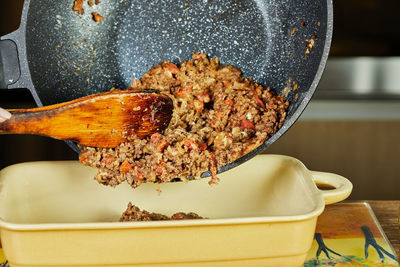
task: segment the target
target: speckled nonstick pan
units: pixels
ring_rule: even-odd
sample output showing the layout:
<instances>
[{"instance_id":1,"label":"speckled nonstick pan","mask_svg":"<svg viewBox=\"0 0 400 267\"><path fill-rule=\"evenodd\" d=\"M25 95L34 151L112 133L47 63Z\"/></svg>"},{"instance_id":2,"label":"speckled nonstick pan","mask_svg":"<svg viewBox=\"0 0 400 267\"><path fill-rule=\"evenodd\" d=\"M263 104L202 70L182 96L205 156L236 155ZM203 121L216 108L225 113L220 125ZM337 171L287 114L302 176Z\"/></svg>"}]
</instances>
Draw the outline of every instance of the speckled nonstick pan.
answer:
<instances>
[{"instance_id":1,"label":"speckled nonstick pan","mask_svg":"<svg viewBox=\"0 0 400 267\"><path fill-rule=\"evenodd\" d=\"M280 93L286 88L293 87L293 81L298 84L298 89L289 93L288 98L291 104L283 127L260 147L232 163L222 167L217 171L222 172L243 163L265 149L282 135L298 118L312 97L323 71L329 51L332 33L332 0L199 0L173 1L151 0L145 1L123 0L100 0L100 4L90 8L85 0L85 15L80 15L72 11L73 0L58 1L50 0L25 0L20 29L1 38L0 45L0 88L29 88L38 106L47 105L67 101L87 95L108 90L113 86L124 88L130 84L133 78L139 78L151 67L164 60L168 60L177 63L190 58L192 53L197 51L204 52L213 57L219 57L221 64L235 66L242 70L245 77L252 77L255 81ZM306 55L306 40L315 35L315 45L310 54ZM105 18L99 24L92 20L91 12L97 12ZM73 143L68 143L74 150L79 151Z\"/></svg>"}]
</instances>

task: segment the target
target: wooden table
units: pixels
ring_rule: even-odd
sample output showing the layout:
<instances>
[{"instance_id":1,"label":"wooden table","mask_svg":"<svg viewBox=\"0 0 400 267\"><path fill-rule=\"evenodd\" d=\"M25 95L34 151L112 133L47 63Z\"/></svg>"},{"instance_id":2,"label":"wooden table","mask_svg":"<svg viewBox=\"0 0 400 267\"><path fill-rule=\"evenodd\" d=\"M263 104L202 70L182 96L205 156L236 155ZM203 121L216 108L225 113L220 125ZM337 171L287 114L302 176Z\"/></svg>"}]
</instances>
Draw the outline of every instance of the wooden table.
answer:
<instances>
[{"instance_id":1,"label":"wooden table","mask_svg":"<svg viewBox=\"0 0 400 267\"><path fill-rule=\"evenodd\" d=\"M365 201L370 205L374 212L387 237L392 245L397 255L398 259L400 259L400 224L399 220L400 212L400 200L395 201Z\"/></svg>"}]
</instances>

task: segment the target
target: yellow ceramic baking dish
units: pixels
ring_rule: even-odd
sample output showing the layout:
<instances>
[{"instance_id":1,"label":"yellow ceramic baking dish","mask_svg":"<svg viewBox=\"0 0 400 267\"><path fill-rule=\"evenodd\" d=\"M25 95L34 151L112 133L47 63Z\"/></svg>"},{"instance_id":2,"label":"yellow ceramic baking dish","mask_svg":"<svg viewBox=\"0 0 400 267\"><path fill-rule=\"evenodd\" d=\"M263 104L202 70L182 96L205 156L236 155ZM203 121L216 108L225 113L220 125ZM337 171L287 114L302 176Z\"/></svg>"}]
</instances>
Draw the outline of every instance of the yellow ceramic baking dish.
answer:
<instances>
[{"instance_id":1,"label":"yellow ceramic baking dish","mask_svg":"<svg viewBox=\"0 0 400 267\"><path fill-rule=\"evenodd\" d=\"M260 155L242 165L220 175L219 185L210 186L207 179L185 183L181 182L159 185L147 183L134 190L125 184L114 188L102 186L92 179L96 171L77 162L36 162L13 165L0 171L0 233L5 255L12 267L33 266L291 266L301 266L312 242L318 215L323 211L325 204L343 200L351 193L352 185L346 178L333 174L309 171L300 161L290 157L275 155ZM194 212L209 219L198 220L143 222L117 222L129 201L144 209L169 215L179 211ZM322 191L317 188L315 182L335 186L334 190ZM159 186L161 194L156 190Z\"/></svg>"}]
</instances>

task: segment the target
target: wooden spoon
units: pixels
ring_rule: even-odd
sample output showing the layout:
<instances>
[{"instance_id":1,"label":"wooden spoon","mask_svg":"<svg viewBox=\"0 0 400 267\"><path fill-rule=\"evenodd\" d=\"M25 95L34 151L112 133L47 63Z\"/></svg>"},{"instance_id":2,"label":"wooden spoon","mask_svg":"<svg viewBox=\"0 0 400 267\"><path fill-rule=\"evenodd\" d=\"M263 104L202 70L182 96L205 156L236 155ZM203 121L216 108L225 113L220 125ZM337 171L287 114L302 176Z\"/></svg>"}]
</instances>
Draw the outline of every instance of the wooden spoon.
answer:
<instances>
[{"instance_id":1,"label":"wooden spoon","mask_svg":"<svg viewBox=\"0 0 400 267\"><path fill-rule=\"evenodd\" d=\"M42 135L62 140L71 140L86 146L111 148L117 146L131 137L143 138L157 132L162 132L168 125L172 115L173 107L172 101L168 96L160 94L154 89L140 91L136 90L117 90L88 96L67 102L38 108L27 109L9 110L13 115L10 119L0 123L0 134L33 134Z\"/></svg>"}]
</instances>

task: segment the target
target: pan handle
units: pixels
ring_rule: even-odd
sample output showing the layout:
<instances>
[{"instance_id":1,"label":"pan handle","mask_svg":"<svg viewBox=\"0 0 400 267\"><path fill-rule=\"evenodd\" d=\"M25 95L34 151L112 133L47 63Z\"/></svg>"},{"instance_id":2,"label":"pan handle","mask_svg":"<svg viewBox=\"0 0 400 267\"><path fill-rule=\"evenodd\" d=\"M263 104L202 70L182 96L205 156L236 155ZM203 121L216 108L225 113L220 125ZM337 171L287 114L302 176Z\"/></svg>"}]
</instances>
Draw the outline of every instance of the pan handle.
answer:
<instances>
[{"instance_id":1,"label":"pan handle","mask_svg":"<svg viewBox=\"0 0 400 267\"><path fill-rule=\"evenodd\" d=\"M37 102L39 106L41 103L36 94L34 88L31 77L27 60L26 50L25 27L21 24L19 29L4 36L0 37L0 88L6 89L21 88L29 89Z\"/></svg>"},{"instance_id":2,"label":"pan handle","mask_svg":"<svg viewBox=\"0 0 400 267\"><path fill-rule=\"evenodd\" d=\"M347 179L342 176L335 174L326 172L310 171L314 182L317 186L328 187L331 189L327 190L321 190L326 205L334 203L341 201L345 199L349 196L351 192L353 187L351 182Z\"/></svg>"},{"instance_id":3,"label":"pan handle","mask_svg":"<svg viewBox=\"0 0 400 267\"><path fill-rule=\"evenodd\" d=\"M12 39L0 40L0 88L8 88L8 86L17 82L20 78L21 74L18 55L18 51L16 43Z\"/></svg>"}]
</instances>

